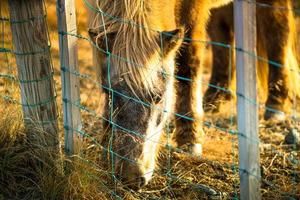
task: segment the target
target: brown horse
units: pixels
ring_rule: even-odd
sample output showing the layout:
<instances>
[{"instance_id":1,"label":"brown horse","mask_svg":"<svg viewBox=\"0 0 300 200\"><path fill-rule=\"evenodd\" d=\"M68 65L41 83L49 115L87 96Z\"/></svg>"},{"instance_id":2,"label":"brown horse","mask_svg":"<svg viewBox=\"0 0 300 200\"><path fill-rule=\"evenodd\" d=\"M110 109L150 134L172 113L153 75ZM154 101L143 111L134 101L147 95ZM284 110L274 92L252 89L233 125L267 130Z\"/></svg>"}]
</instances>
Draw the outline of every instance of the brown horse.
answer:
<instances>
[{"instance_id":1,"label":"brown horse","mask_svg":"<svg viewBox=\"0 0 300 200\"><path fill-rule=\"evenodd\" d=\"M106 118L110 119L110 126L113 133L110 141L114 152L114 164L118 177L127 185L136 189L148 183L153 173L158 149L162 144L160 140L162 131L167 120L175 111L177 117L176 132L174 138L180 148L185 146L196 155L200 155L202 151L201 143L203 138L202 121L203 114L201 88L201 77L203 52L205 47L200 41L205 39L205 26L208 19L210 9L230 2L230 0L98 0L90 4L90 27L89 31L91 37L102 51L94 50L97 67L101 68L101 80L107 94ZM175 61L179 65L177 75L193 79L191 81L179 80L180 84L177 89L177 95L181 97L176 104L176 108L174 112L175 102Z\"/></svg>"},{"instance_id":2,"label":"brown horse","mask_svg":"<svg viewBox=\"0 0 300 200\"><path fill-rule=\"evenodd\" d=\"M261 86L267 95L266 100L266 109L264 117L267 120L274 120L276 121L285 119L285 113L290 112L291 103L295 96L299 96L299 69L295 55L295 35L296 31L291 0L257 0L257 48L258 56L270 61L269 63L261 60L258 61L258 75ZM211 11L211 18L207 26L208 33L212 41L233 45L234 41L233 10L233 4L229 4ZM229 66L230 58L230 53L228 49L214 45L212 46L213 58L212 75L210 80L210 84L224 88L230 87L231 81L229 77L233 77L234 68L231 70L232 74L230 74ZM206 92L204 98L205 111L219 111L220 101L229 99L232 95L215 88L211 86Z\"/></svg>"}]
</instances>

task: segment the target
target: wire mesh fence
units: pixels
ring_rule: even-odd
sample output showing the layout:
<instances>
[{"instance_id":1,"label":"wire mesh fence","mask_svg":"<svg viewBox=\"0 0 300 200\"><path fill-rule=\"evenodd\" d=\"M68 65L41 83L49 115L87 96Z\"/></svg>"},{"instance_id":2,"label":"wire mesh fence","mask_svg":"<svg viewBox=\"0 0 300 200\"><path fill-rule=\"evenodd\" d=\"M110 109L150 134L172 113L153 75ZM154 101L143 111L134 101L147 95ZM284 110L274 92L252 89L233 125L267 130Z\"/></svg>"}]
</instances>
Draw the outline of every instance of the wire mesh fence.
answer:
<instances>
[{"instance_id":1,"label":"wire mesh fence","mask_svg":"<svg viewBox=\"0 0 300 200\"><path fill-rule=\"evenodd\" d=\"M79 109L82 116L82 125L74 130L65 119L63 126L66 132L74 132L83 137L84 141L79 156L85 164L91 166L105 174L101 177L87 170L86 174L99 182L99 187L106 188L100 191L107 191L107 197L120 199L127 198L167 199L178 198L196 199L207 198L229 198L238 199L240 194L239 185L239 172L244 171L238 165L238 136L246 136L237 130L237 125L235 97L242 97L249 103L259 107L259 114L261 118L265 110L277 113L285 112L286 120L278 124L260 120L259 125L260 140L246 139L253 143L260 144L260 154L261 176L256 177L261 183L261 190L263 198L280 198L295 199L299 198L300 192L298 188L299 182L299 141L297 141L297 135L299 131L299 106L297 102L296 91L292 91L292 104L286 112L265 105L265 97L259 100L247 98L233 89L235 64L233 55L238 51L248 55L258 62L258 66L269 65L275 68L284 68L287 63L280 63L267 57L238 48L231 44L214 41L208 39L196 40L186 37L182 39L186 42L199 44L208 49L216 46L225 50L228 57L228 75L224 85L209 83L211 62L208 55L204 66L204 72L201 82L203 92L210 88L214 89L215 94L220 93L228 94L231 100L220 99L220 112L206 114L203 121L203 126L206 136L203 146L204 155L200 157L193 156L184 149L176 147L172 140L173 136L175 119L183 119L189 121L196 120L187 114L169 110L162 106L156 106L112 85L109 72L114 67L109 64L114 60L130 63L132 67L142 67L127 58L110 51L107 44L100 46L90 39L86 32L80 27L81 34L58 30L58 34L63 38L76 38L78 45L78 69L63 63L59 67L57 59L58 50L56 45L52 50L54 54L54 70L44 79L47 80L55 75L58 81L60 74L66 74L73 79L79 79L80 85L80 99L73 99L66 94L66 88L62 93L58 92L58 99L62 101L65 106L70 105L74 108ZM128 189L116 172L116 157L127 163L137 163L121 151L133 151L126 146L121 146L116 149L112 144L116 136L120 136L119 132L125 135L129 135L137 140L150 141L159 147L157 166L154 170L146 173L154 174L153 178L146 187L139 192ZM11 26L15 23L27 23L26 19L19 22L13 22L10 18L8 10L4 11L5 7L1 2L1 51L0 86L1 104L13 103L21 107L19 87L24 81L18 78L15 58L19 54L13 49L11 33ZM168 113L172 116L159 132L163 132L162 138L158 141L153 138L158 132L147 135L142 131L129 129L126 123L117 123L115 116L121 112L138 112L140 107L146 110L155 110L161 114ZM92 1L80 0L80 5L84 4L88 11L97 13L102 26L113 18L117 23L135 27L137 29L148 29L139 24L112 16L94 5ZM100 54L108 60L104 72L109 74L101 74L108 77L107 82L100 81L94 70L101 66L93 66L91 46L96 49L96 54ZM257 1L256 5L258 9L275 10L280 14L291 12L295 14L299 13L299 8L278 6ZM167 73L162 67L161 72L162 77L171 77L176 79L177 87L183 87L183 84L191 84L194 80L190 77ZM288 67L291 74L299 74L299 67ZM93 152L98 155L93 159L89 159L84 156L88 152ZM137 110L121 110L128 104L133 104ZM35 16L28 21L34 24L36 19L43 19L47 16ZM159 33L159 41L161 41L164 34L170 34L151 29L150 31ZM109 43L113 39L106 35L103 43ZM29 84L39 84L43 80L30 80ZM123 104L116 105L114 101L122 99ZM110 129L105 130L105 123L110 125ZM262 96L266 96L266 92L260 89ZM62 114L66 115L66 110L59 109ZM58 83L58 88L68 87ZM271 33L264 37L273 37ZM165 49L160 42L160 49ZM80 17L87 14L78 13ZM146 156L156 152L150 151ZM298 35L295 42L299 41ZM46 99L44 103L50 103ZM146 163L138 163L139 166ZM104 114L107 110L109 115ZM247 172L251 177L251 172ZM139 124L138 120L134 123ZM210 55L214 57L219 55ZM246 1L250 3L256 2Z\"/></svg>"}]
</instances>

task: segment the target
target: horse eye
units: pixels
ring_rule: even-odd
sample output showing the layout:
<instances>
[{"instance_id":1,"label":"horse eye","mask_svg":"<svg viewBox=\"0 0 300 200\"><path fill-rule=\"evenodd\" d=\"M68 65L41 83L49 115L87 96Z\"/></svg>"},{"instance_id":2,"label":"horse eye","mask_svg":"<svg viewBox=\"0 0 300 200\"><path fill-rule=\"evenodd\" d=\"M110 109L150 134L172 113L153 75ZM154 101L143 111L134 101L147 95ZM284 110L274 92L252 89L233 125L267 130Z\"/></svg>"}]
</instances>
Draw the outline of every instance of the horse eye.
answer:
<instances>
[{"instance_id":1,"label":"horse eye","mask_svg":"<svg viewBox=\"0 0 300 200\"><path fill-rule=\"evenodd\" d=\"M117 35L117 33L112 32L110 33L105 34L107 35L102 35L98 40L98 44L100 48L105 49L107 48L107 44L109 49L114 42L115 38Z\"/></svg>"}]
</instances>

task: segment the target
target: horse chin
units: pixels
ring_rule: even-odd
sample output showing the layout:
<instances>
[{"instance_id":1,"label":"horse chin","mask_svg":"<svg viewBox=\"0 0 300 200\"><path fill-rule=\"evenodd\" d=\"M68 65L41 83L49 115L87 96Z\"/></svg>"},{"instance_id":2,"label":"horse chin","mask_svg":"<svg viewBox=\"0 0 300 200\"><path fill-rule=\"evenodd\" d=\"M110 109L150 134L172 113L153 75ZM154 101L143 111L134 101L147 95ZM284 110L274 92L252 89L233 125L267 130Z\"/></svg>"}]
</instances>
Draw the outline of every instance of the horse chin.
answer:
<instances>
[{"instance_id":1,"label":"horse chin","mask_svg":"<svg viewBox=\"0 0 300 200\"><path fill-rule=\"evenodd\" d=\"M114 165L117 177L121 181L124 186L134 190L139 190L144 186L148 184L152 177L154 171L157 151L156 150L158 141L154 141L151 139L155 139L155 135L152 135L154 138L143 139L139 137L121 132L119 133L115 133L115 138L113 146L113 150L116 154L114 158ZM160 137L159 133L156 139Z\"/></svg>"}]
</instances>

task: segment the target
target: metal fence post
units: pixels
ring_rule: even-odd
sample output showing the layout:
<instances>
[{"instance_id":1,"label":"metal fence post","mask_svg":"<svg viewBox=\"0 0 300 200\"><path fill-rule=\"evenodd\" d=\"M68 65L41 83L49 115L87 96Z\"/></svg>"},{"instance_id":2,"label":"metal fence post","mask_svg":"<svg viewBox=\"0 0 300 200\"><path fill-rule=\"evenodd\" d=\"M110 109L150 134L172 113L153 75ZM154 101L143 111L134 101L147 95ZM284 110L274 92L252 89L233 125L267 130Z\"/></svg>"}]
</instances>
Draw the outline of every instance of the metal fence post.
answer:
<instances>
[{"instance_id":1,"label":"metal fence post","mask_svg":"<svg viewBox=\"0 0 300 200\"><path fill-rule=\"evenodd\" d=\"M237 103L238 114L239 150L239 164L240 186L240 193L241 199L245 200L249 199L254 200L261 199L260 188L260 164L259 153L258 120L257 90L256 81L256 58L252 55L256 53L256 6L255 1L248 2L248 1L235 0L234 5L234 20L236 44L237 88L238 96Z\"/></svg>"}]
</instances>

